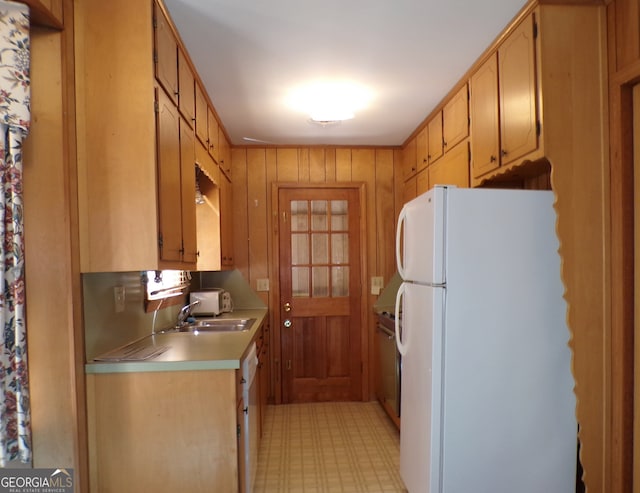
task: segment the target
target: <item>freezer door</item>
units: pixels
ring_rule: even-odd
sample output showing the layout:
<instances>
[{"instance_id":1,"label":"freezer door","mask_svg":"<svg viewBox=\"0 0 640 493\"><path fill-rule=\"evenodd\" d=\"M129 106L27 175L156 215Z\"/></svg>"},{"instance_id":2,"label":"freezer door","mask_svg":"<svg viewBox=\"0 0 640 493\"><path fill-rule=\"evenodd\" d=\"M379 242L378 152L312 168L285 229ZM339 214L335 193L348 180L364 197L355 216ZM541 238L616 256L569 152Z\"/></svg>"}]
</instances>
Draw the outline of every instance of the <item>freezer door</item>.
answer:
<instances>
[{"instance_id":1,"label":"freezer door","mask_svg":"<svg viewBox=\"0 0 640 493\"><path fill-rule=\"evenodd\" d=\"M409 283L405 283L400 291L402 298L402 339L406 350L402 360L401 393L401 408L400 469L402 478L409 493L436 493L440 491L441 394L442 343L444 294L444 288L437 288Z\"/></svg>"},{"instance_id":2,"label":"freezer door","mask_svg":"<svg viewBox=\"0 0 640 493\"><path fill-rule=\"evenodd\" d=\"M396 257L398 271L403 280L436 285L444 283L445 221L445 207L446 187L435 187L404 205L399 216L396 234Z\"/></svg>"}]
</instances>

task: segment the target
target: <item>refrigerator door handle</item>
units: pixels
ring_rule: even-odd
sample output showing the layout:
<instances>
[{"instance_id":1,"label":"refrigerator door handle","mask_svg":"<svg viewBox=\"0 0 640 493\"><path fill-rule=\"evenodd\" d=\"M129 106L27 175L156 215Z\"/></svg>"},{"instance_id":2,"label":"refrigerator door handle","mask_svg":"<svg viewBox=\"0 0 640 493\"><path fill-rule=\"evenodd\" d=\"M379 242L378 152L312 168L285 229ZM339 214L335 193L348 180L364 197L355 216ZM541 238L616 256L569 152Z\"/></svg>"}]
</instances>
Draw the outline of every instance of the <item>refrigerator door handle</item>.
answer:
<instances>
[{"instance_id":1,"label":"refrigerator door handle","mask_svg":"<svg viewBox=\"0 0 640 493\"><path fill-rule=\"evenodd\" d=\"M403 263L401 248L402 233L404 221L405 221L407 212L406 207L403 207L399 215L396 232L396 249L395 247L397 268L399 274L402 279L405 279L405 271Z\"/></svg>"},{"instance_id":2,"label":"refrigerator door handle","mask_svg":"<svg viewBox=\"0 0 640 493\"><path fill-rule=\"evenodd\" d=\"M405 333L405 342L401 341L400 329L401 311L399 310L402 297L404 296L406 283L402 283L399 288L396 296L395 309L395 331L396 345L401 356L405 356L407 352L408 348L409 335Z\"/></svg>"}]
</instances>

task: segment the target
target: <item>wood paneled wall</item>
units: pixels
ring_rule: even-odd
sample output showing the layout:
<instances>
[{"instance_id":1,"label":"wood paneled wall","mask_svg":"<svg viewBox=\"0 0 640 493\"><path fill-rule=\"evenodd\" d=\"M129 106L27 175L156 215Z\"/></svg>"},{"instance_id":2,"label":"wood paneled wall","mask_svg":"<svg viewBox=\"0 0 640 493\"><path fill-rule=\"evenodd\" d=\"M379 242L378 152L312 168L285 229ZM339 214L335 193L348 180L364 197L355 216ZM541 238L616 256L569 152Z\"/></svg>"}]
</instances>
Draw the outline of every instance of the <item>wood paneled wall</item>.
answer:
<instances>
[{"instance_id":1,"label":"wood paneled wall","mask_svg":"<svg viewBox=\"0 0 640 493\"><path fill-rule=\"evenodd\" d=\"M235 265L256 290L256 279L270 278L271 292L258 292L270 310L272 333L273 395L279 402L279 328L273 325L274 315L278 310L273 291L278 272L274 272L274 259L277 254L274 250L272 221L273 217L271 191L273 183L325 184L354 182L365 184L367 218L363 243L366 249L368 263L366 277L370 284L362 287L366 308L366 319L363 326L367 331L366 340L372 341L374 330L372 312L377 296L371 295L370 280L372 276L382 276L387 283L395 271L395 223L401 204L396 203L395 182L403 182L394 175L400 172L400 150L391 148L281 147L258 148L254 147L237 147L232 149L234 224L234 245ZM373 343L363 350L363 398L373 398L372 372L369 363L372 359Z\"/></svg>"},{"instance_id":2,"label":"wood paneled wall","mask_svg":"<svg viewBox=\"0 0 640 493\"><path fill-rule=\"evenodd\" d=\"M24 205L26 308L32 429L33 467L66 467L75 469L75 485L78 492L88 492L88 476L82 309L82 289L79 272L74 102L73 29L58 31L31 25L31 61L32 127L24 147ZM64 16L72 27L73 13L73 0L64 0ZM63 2L52 0L48 4L57 5Z\"/></svg>"},{"instance_id":3,"label":"wood paneled wall","mask_svg":"<svg viewBox=\"0 0 640 493\"><path fill-rule=\"evenodd\" d=\"M605 345L610 355L610 366L606 385L610 416L602 426L607 434L603 465L605 476L604 488L591 490L618 493L640 492L640 436L634 434L634 412L636 434L638 429L640 376L640 351L634 352L634 342L638 349L638 329L634 325L634 309L638 310L639 295L634 290L634 262L637 266L640 247L634 241L634 202L637 203L640 191L634 188L633 121L634 117L632 93L634 85L640 83L640 0L612 0L607 4L610 125L610 177L611 239L610 244L611 324L604 336ZM592 176L594 181L600 177Z\"/></svg>"}]
</instances>

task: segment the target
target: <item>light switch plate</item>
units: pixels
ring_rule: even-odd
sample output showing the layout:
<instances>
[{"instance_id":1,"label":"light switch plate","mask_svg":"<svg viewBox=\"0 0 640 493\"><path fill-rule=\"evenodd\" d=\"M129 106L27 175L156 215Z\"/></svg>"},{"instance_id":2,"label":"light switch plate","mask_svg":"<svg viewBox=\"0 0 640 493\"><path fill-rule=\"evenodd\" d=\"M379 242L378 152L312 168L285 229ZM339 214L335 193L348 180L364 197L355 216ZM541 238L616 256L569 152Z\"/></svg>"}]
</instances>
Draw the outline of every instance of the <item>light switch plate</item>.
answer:
<instances>
[{"instance_id":1,"label":"light switch plate","mask_svg":"<svg viewBox=\"0 0 640 493\"><path fill-rule=\"evenodd\" d=\"M385 278L381 277L376 276L371 278L371 294L374 295L379 295L383 287L384 279Z\"/></svg>"},{"instance_id":2,"label":"light switch plate","mask_svg":"<svg viewBox=\"0 0 640 493\"><path fill-rule=\"evenodd\" d=\"M267 278L256 279L256 287L257 291L261 292L265 292L269 291L269 279Z\"/></svg>"}]
</instances>

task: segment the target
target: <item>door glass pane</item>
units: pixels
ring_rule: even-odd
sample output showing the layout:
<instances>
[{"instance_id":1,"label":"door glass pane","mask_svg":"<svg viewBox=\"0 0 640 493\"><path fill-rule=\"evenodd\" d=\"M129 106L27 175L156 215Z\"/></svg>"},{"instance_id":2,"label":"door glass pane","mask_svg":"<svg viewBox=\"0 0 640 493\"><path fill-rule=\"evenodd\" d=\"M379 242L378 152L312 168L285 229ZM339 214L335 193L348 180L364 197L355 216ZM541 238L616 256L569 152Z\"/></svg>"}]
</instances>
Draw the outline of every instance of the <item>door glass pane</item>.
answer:
<instances>
[{"instance_id":1,"label":"door glass pane","mask_svg":"<svg viewBox=\"0 0 640 493\"><path fill-rule=\"evenodd\" d=\"M328 205L327 201L321 201L315 200L311 201L312 219L312 231L327 231L328 227L327 215L328 213Z\"/></svg>"},{"instance_id":2,"label":"door glass pane","mask_svg":"<svg viewBox=\"0 0 640 493\"><path fill-rule=\"evenodd\" d=\"M308 234L304 233L304 234L297 233L291 235L291 261L292 265L309 264L309 251Z\"/></svg>"},{"instance_id":3,"label":"door glass pane","mask_svg":"<svg viewBox=\"0 0 640 493\"><path fill-rule=\"evenodd\" d=\"M291 231L308 231L308 201L291 201Z\"/></svg>"},{"instance_id":4,"label":"door glass pane","mask_svg":"<svg viewBox=\"0 0 640 493\"><path fill-rule=\"evenodd\" d=\"M331 203L331 229L334 231L348 231L348 202L345 200L332 200Z\"/></svg>"},{"instance_id":5,"label":"door glass pane","mask_svg":"<svg viewBox=\"0 0 640 493\"><path fill-rule=\"evenodd\" d=\"M325 297L329 296L329 267L313 267L312 272L312 292L314 297Z\"/></svg>"},{"instance_id":6,"label":"door glass pane","mask_svg":"<svg viewBox=\"0 0 640 493\"><path fill-rule=\"evenodd\" d=\"M309 297L309 267L292 267L292 293L294 297Z\"/></svg>"},{"instance_id":7,"label":"door glass pane","mask_svg":"<svg viewBox=\"0 0 640 493\"><path fill-rule=\"evenodd\" d=\"M349 239L348 234L344 233L331 234L331 264L344 264L348 263L349 247L348 241Z\"/></svg>"},{"instance_id":8,"label":"door glass pane","mask_svg":"<svg viewBox=\"0 0 640 493\"><path fill-rule=\"evenodd\" d=\"M328 242L329 241L328 234L324 233L316 233L311 235L312 239L312 264L327 264L329 257L328 251L329 247Z\"/></svg>"},{"instance_id":9,"label":"door glass pane","mask_svg":"<svg viewBox=\"0 0 640 493\"><path fill-rule=\"evenodd\" d=\"M332 267L331 273L332 281L332 297L342 297L349 296L349 267Z\"/></svg>"}]
</instances>

